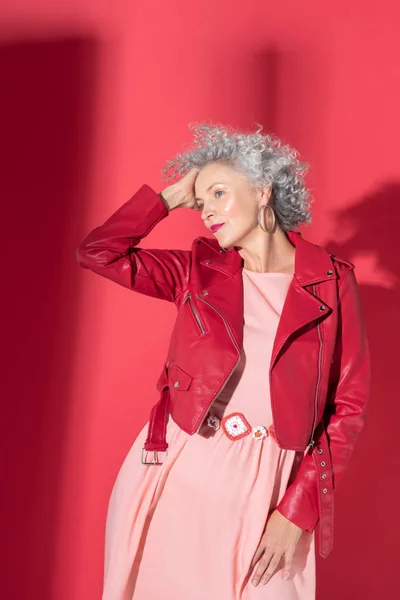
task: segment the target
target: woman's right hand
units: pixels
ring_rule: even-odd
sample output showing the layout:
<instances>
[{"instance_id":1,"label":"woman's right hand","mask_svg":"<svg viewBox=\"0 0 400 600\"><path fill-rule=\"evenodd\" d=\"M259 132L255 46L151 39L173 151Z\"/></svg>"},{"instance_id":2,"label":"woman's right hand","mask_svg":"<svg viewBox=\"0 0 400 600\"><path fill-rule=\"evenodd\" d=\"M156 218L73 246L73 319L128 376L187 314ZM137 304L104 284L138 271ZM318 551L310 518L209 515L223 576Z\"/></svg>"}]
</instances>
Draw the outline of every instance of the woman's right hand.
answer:
<instances>
[{"instance_id":1,"label":"woman's right hand","mask_svg":"<svg viewBox=\"0 0 400 600\"><path fill-rule=\"evenodd\" d=\"M164 189L161 193L161 195L169 211L170 210L180 207L192 208L192 209L196 208L195 193L194 185L200 169L193 168L180 180Z\"/></svg>"}]
</instances>

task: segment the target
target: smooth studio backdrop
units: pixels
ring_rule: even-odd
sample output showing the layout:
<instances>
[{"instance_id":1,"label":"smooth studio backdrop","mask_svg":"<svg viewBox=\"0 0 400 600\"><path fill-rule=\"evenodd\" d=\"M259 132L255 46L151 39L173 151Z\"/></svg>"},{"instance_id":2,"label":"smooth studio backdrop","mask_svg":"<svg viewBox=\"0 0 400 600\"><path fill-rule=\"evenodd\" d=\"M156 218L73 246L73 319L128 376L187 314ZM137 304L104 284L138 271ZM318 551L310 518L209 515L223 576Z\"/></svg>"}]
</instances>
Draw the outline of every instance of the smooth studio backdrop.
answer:
<instances>
[{"instance_id":1,"label":"smooth studio backdrop","mask_svg":"<svg viewBox=\"0 0 400 600\"><path fill-rule=\"evenodd\" d=\"M313 225L302 232L308 238L356 262L370 337L373 366L373 394L366 426L343 484L336 493L334 548L328 560L318 559L318 600L399 598L398 540L400 532L398 513L399 481L398 425L400 418L398 375L399 306L398 223L400 218L399 127L398 109L400 84L398 26L400 11L398 2L290 0L211 1L65 0L4 0L0 6L1 156L1 309L2 323L1 432L1 597L12 600L95 600L101 597L105 520L109 495L120 466L158 396L154 385L162 366L175 314L174 306L136 295L77 267L74 251L79 241L145 183L161 191L160 168L166 160L192 141L187 123L204 120L252 130L256 121L295 147L312 167L307 181L315 198ZM184 209L173 212L144 242L144 246L188 248L193 237L204 233L199 215Z\"/></svg>"}]
</instances>

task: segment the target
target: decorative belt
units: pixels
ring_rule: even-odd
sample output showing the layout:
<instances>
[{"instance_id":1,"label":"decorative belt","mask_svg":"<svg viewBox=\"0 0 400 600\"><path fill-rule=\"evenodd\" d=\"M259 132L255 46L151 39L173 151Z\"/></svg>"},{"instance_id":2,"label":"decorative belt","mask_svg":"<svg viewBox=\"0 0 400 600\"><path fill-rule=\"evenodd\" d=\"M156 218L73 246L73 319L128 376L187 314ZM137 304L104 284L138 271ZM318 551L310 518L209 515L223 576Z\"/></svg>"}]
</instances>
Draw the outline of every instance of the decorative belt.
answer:
<instances>
[{"instance_id":1,"label":"decorative belt","mask_svg":"<svg viewBox=\"0 0 400 600\"><path fill-rule=\"evenodd\" d=\"M169 389L164 389L159 402L153 407L149 423L148 434L145 444L142 450L142 464L151 465L159 465L163 464L158 455L160 451L167 453L168 444L165 437L169 400ZM221 429L230 440L235 441L244 437L251 433L254 439L259 441L269 436L276 441L274 427L272 423L268 428L263 425L257 425L252 427L243 414L239 412L234 412L225 416L221 419L215 414L209 413L205 420L206 425L215 430ZM149 451L152 455L152 459L148 460L148 456Z\"/></svg>"},{"instance_id":2,"label":"decorative belt","mask_svg":"<svg viewBox=\"0 0 400 600\"><path fill-rule=\"evenodd\" d=\"M242 413L238 412L233 412L220 419L217 415L210 413L206 419L206 425L215 430L221 429L230 440L235 441L244 437L252 433L253 438L256 440L261 440L269 436L271 436L276 442L274 428L272 424L268 428L262 425L251 426Z\"/></svg>"}]
</instances>

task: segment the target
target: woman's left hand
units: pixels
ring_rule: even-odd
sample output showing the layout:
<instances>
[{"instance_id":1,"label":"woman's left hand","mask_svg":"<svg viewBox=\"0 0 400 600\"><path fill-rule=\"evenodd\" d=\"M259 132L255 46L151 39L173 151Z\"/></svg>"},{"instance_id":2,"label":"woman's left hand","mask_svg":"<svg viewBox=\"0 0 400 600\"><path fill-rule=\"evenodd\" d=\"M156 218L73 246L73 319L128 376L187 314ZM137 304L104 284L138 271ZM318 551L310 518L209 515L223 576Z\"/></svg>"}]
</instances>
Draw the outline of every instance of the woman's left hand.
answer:
<instances>
[{"instance_id":1,"label":"woman's left hand","mask_svg":"<svg viewBox=\"0 0 400 600\"><path fill-rule=\"evenodd\" d=\"M265 531L251 563L250 574L258 561L259 563L255 573L252 577L251 582L256 586L260 582L265 585L278 569L282 559L284 559L284 576L288 577L296 547L303 530L283 516L278 510L274 510L268 519Z\"/></svg>"}]
</instances>

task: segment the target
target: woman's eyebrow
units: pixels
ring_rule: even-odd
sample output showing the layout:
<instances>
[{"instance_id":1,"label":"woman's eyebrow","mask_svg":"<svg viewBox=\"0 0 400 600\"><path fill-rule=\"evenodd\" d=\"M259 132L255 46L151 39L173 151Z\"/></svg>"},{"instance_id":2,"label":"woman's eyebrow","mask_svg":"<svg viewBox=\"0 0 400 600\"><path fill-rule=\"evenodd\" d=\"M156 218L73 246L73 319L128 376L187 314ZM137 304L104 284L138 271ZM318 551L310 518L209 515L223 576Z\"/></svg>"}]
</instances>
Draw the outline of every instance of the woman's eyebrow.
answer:
<instances>
[{"instance_id":1,"label":"woman's eyebrow","mask_svg":"<svg viewBox=\"0 0 400 600\"><path fill-rule=\"evenodd\" d=\"M212 184L207 188L207 191L210 191L212 188L213 187L216 185L224 185L224 183L222 182L216 182Z\"/></svg>"},{"instance_id":2,"label":"woman's eyebrow","mask_svg":"<svg viewBox=\"0 0 400 600\"><path fill-rule=\"evenodd\" d=\"M222 182L216 182L212 183L207 189L206 192L210 191L215 185L226 185ZM196 200L201 200L201 199L196 197L195 200L198 201Z\"/></svg>"}]
</instances>

